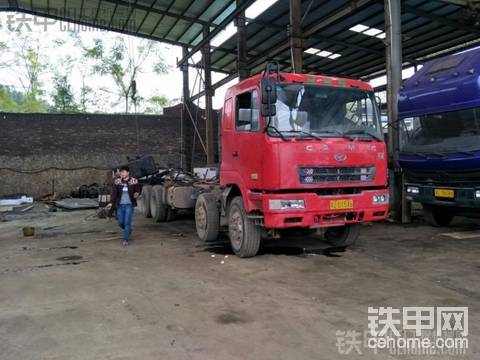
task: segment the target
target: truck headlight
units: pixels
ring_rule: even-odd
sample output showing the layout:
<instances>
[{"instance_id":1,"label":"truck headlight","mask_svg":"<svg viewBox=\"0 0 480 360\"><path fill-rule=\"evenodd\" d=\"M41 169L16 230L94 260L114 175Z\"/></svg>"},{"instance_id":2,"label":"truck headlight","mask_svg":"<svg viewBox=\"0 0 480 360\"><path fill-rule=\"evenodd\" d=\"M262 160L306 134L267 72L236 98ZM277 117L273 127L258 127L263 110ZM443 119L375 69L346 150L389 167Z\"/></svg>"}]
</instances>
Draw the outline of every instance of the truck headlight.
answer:
<instances>
[{"instance_id":1,"label":"truck headlight","mask_svg":"<svg viewBox=\"0 0 480 360\"><path fill-rule=\"evenodd\" d=\"M413 186L407 186L406 191L409 194L419 194L419 187Z\"/></svg>"},{"instance_id":2,"label":"truck headlight","mask_svg":"<svg viewBox=\"0 0 480 360\"><path fill-rule=\"evenodd\" d=\"M480 190L476 190L475 193L475 197L476 199L480 199Z\"/></svg>"},{"instance_id":3,"label":"truck headlight","mask_svg":"<svg viewBox=\"0 0 480 360\"><path fill-rule=\"evenodd\" d=\"M389 195L383 194L375 194L377 195L373 195L373 204L387 204L389 201Z\"/></svg>"},{"instance_id":4,"label":"truck headlight","mask_svg":"<svg viewBox=\"0 0 480 360\"><path fill-rule=\"evenodd\" d=\"M272 210L280 210L299 209L303 209L305 208L305 204L304 200L298 199L285 200L279 199L271 199L273 200L269 200L269 209Z\"/></svg>"}]
</instances>

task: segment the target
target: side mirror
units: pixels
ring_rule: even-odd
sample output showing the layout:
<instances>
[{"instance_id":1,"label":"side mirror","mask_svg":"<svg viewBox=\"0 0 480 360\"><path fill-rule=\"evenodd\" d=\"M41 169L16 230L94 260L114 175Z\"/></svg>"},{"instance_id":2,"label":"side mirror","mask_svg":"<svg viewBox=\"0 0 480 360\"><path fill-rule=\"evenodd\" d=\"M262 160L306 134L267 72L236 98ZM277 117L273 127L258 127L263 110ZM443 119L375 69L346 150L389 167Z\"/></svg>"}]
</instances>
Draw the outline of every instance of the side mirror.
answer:
<instances>
[{"instance_id":1,"label":"side mirror","mask_svg":"<svg viewBox=\"0 0 480 360\"><path fill-rule=\"evenodd\" d=\"M261 110L262 116L274 116L276 113L276 109L275 104L277 100L276 83L274 79L269 77L263 77L260 82L261 92L262 108Z\"/></svg>"},{"instance_id":2,"label":"side mirror","mask_svg":"<svg viewBox=\"0 0 480 360\"><path fill-rule=\"evenodd\" d=\"M265 77L261 79L260 83L262 99L262 104L272 104L276 103L277 99L276 87L276 83L274 79L270 77Z\"/></svg>"}]
</instances>

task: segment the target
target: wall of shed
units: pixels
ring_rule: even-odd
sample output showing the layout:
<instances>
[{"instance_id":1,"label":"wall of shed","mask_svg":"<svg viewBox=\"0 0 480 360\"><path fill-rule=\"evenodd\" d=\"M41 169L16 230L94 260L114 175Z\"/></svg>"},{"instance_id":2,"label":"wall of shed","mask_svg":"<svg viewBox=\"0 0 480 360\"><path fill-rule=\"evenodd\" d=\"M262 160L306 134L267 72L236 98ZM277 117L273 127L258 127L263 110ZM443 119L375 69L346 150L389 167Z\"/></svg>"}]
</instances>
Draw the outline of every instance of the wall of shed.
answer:
<instances>
[{"instance_id":1,"label":"wall of shed","mask_svg":"<svg viewBox=\"0 0 480 360\"><path fill-rule=\"evenodd\" d=\"M57 193L68 193L84 184L98 183L103 185L108 179L109 168L125 163L128 157L133 158L138 155L152 155L159 166L179 167L182 162L187 169L192 165L192 154L194 166L202 166L206 161L198 145L192 150L193 129L191 121L183 120L184 145L183 154L181 150L181 106L165 109L164 115L80 114L32 114L0 113L0 195L23 193L39 197L51 192L53 183ZM35 174L28 174L8 170L4 168L19 170L40 170ZM73 170L42 170L50 167L63 168L86 168ZM200 131L204 134L203 120L199 117ZM137 148L137 121L139 139Z\"/></svg>"}]
</instances>

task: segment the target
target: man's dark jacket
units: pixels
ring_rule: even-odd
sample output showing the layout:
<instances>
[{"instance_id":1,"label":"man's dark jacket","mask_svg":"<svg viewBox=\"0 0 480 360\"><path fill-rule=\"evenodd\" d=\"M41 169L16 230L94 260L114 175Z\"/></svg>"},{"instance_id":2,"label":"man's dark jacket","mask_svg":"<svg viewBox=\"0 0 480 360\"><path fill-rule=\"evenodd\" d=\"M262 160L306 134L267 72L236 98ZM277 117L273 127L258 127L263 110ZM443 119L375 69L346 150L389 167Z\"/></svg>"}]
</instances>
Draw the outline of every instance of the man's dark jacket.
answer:
<instances>
[{"instance_id":1,"label":"man's dark jacket","mask_svg":"<svg viewBox=\"0 0 480 360\"><path fill-rule=\"evenodd\" d=\"M117 207L120 201L122 193L123 187L123 183L127 182L128 188L128 193L133 207L137 207L137 202L134 197L134 193L140 193L140 187L139 183L137 179L130 176L128 180L124 181L120 178L115 179L111 195L111 199L112 207L115 208Z\"/></svg>"}]
</instances>

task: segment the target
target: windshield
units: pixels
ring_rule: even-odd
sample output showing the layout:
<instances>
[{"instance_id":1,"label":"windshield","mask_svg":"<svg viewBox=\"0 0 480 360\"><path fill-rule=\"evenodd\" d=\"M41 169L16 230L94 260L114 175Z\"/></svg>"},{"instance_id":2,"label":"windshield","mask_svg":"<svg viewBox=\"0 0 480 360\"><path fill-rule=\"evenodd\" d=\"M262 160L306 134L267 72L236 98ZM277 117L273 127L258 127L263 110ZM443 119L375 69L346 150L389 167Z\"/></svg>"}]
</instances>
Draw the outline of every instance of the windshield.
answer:
<instances>
[{"instance_id":1,"label":"windshield","mask_svg":"<svg viewBox=\"0 0 480 360\"><path fill-rule=\"evenodd\" d=\"M373 93L364 90L299 84L278 84L277 89L276 116L272 117L270 125L290 136L304 136L309 133L319 136L338 136L358 134L370 135L377 138L381 138L381 131L378 113ZM276 135L272 130L271 135Z\"/></svg>"},{"instance_id":2,"label":"windshield","mask_svg":"<svg viewBox=\"0 0 480 360\"><path fill-rule=\"evenodd\" d=\"M402 135L401 142L403 152L422 152L426 153L430 152L434 153L464 151L471 151L480 149L480 108L472 108L434 114L430 114L406 118L401 119L402 125Z\"/></svg>"}]
</instances>

